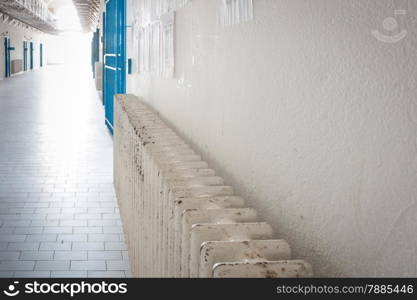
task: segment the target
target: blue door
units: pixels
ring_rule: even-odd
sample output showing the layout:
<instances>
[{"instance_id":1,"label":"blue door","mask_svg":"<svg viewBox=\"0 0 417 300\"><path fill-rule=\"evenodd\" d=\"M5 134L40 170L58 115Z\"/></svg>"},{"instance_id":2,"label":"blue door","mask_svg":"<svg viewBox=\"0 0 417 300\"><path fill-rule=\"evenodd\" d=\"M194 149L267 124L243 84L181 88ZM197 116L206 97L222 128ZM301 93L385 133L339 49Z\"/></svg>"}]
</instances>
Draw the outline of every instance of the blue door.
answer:
<instances>
[{"instance_id":1,"label":"blue door","mask_svg":"<svg viewBox=\"0 0 417 300\"><path fill-rule=\"evenodd\" d=\"M4 39L4 43L5 61L5 76L6 78L11 76L11 50L10 39L9 37L5 37Z\"/></svg>"},{"instance_id":2,"label":"blue door","mask_svg":"<svg viewBox=\"0 0 417 300\"><path fill-rule=\"evenodd\" d=\"M40 47L40 67L43 67L43 45L41 42Z\"/></svg>"},{"instance_id":3,"label":"blue door","mask_svg":"<svg viewBox=\"0 0 417 300\"><path fill-rule=\"evenodd\" d=\"M92 52L91 50L92 58L91 56L92 71L95 79L96 76L95 71L95 66L96 62L98 62L100 58L99 56L100 50L100 45L99 41L100 35L100 31L98 28L95 33L94 31L92 43Z\"/></svg>"},{"instance_id":4,"label":"blue door","mask_svg":"<svg viewBox=\"0 0 417 300\"><path fill-rule=\"evenodd\" d=\"M105 35L106 29L105 31L106 25L106 14L107 13L103 12L103 25L102 29L103 31L101 43L102 43L102 51L101 55L102 55L101 59L103 59L100 61L104 62L105 54L105 47L106 49L105 43L106 45L105 39L106 33ZM105 85L105 72L103 69L102 80L102 87L106 86ZM105 103L104 94L102 94L102 104L104 105Z\"/></svg>"},{"instance_id":5,"label":"blue door","mask_svg":"<svg viewBox=\"0 0 417 300\"><path fill-rule=\"evenodd\" d=\"M34 57L34 47L33 42L30 42L30 69L33 70L34 66L34 60L32 59L34 59L33 55Z\"/></svg>"},{"instance_id":6,"label":"blue door","mask_svg":"<svg viewBox=\"0 0 417 300\"><path fill-rule=\"evenodd\" d=\"M113 132L113 120L114 94L126 94L126 0L107 0L106 5L105 30L104 65L104 77L103 96L105 108L105 114L106 124L111 132Z\"/></svg>"},{"instance_id":7,"label":"blue door","mask_svg":"<svg viewBox=\"0 0 417 300\"><path fill-rule=\"evenodd\" d=\"M28 50L27 41L24 41L23 44L23 68L25 72L26 72L28 68L27 66L28 56L27 58L28 54Z\"/></svg>"}]
</instances>

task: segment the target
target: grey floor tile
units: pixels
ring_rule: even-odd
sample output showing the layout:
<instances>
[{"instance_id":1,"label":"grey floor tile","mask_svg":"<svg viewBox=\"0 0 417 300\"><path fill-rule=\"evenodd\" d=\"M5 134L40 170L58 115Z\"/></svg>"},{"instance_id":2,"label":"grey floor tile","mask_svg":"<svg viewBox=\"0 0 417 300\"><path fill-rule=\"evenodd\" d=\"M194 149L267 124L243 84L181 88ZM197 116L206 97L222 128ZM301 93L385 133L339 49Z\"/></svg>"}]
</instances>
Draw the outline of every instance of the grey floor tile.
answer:
<instances>
[{"instance_id":1,"label":"grey floor tile","mask_svg":"<svg viewBox=\"0 0 417 300\"><path fill-rule=\"evenodd\" d=\"M98 234L103 233L103 227L74 227L73 230L74 233L77 234L83 233L88 234Z\"/></svg>"},{"instance_id":2,"label":"grey floor tile","mask_svg":"<svg viewBox=\"0 0 417 300\"><path fill-rule=\"evenodd\" d=\"M120 235L118 234L88 234L88 241L95 242L99 241L108 242L119 242L120 240Z\"/></svg>"},{"instance_id":3,"label":"grey floor tile","mask_svg":"<svg viewBox=\"0 0 417 300\"><path fill-rule=\"evenodd\" d=\"M31 221L29 220L5 220L2 225L2 226L7 227L26 227L30 225Z\"/></svg>"},{"instance_id":4,"label":"grey floor tile","mask_svg":"<svg viewBox=\"0 0 417 300\"><path fill-rule=\"evenodd\" d=\"M87 271L52 271L51 273L51 277L54 278L87 278Z\"/></svg>"},{"instance_id":5,"label":"grey floor tile","mask_svg":"<svg viewBox=\"0 0 417 300\"><path fill-rule=\"evenodd\" d=\"M30 226L32 227L16 227L14 230L14 234L28 234L26 235L33 234L41 234L43 230L43 227L36 227Z\"/></svg>"},{"instance_id":6,"label":"grey floor tile","mask_svg":"<svg viewBox=\"0 0 417 300\"><path fill-rule=\"evenodd\" d=\"M87 242L87 234L62 234L58 235L58 241L71 242Z\"/></svg>"},{"instance_id":7,"label":"grey floor tile","mask_svg":"<svg viewBox=\"0 0 417 300\"><path fill-rule=\"evenodd\" d=\"M50 278L51 276L51 272L47 271L16 271L13 277L18 278Z\"/></svg>"},{"instance_id":8,"label":"grey floor tile","mask_svg":"<svg viewBox=\"0 0 417 300\"><path fill-rule=\"evenodd\" d=\"M55 251L54 260L87 260L87 251L78 251L72 250L74 251Z\"/></svg>"},{"instance_id":9,"label":"grey floor tile","mask_svg":"<svg viewBox=\"0 0 417 300\"><path fill-rule=\"evenodd\" d=\"M102 261L98 260L97 261L91 260L87 260L89 261L71 261L71 270L75 270L90 271L88 270L95 271L102 271L106 270L106 263L103 259Z\"/></svg>"},{"instance_id":10,"label":"grey floor tile","mask_svg":"<svg viewBox=\"0 0 417 300\"><path fill-rule=\"evenodd\" d=\"M31 226L37 226L35 227L41 226L48 227L53 226L57 226L59 225L59 221L57 220L32 220L31 222Z\"/></svg>"},{"instance_id":11,"label":"grey floor tile","mask_svg":"<svg viewBox=\"0 0 417 300\"><path fill-rule=\"evenodd\" d=\"M66 76L66 80L57 80L65 74L72 73L73 69L63 66L49 66L42 70L38 70L0 82L0 92L2 116L0 120L0 210L0 277L88 277L125 277L129 271L121 270L111 271L107 270L107 262L112 261L110 268L125 268L126 246L122 241L122 233L121 222L113 187L112 139L103 123L103 110L94 87L90 72L86 70L76 72L77 76ZM77 111L77 122L73 127L73 116L67 111ZM74 267L85 270L70 271L71 265L70 260L74 261ZM68 136L71 136L71 145L77 145L68 147ZM47 83L48 90L42 88ZM56 97L57 93L63 97Z\"/></svg>"},{"instance_id":12,"label":"grey floor tile","mask_svg":"<svg viewBox=\"0 0 417 300\"><path fill-rule=\"evenodd\" d=\"M0 264L0 271L32 271L34 268L35 262L33 261L1 261Z\"/></svg>"},{"instance_id":13,"label":"grey floor tile","mask_svg":"<svg viewBox=\"0 0 417 300\"><path fill-rule=\"evenodd\" d=\"M31 242L53 242L57 241L57 234L33 234L27 236L26 241Z\"/></svg>"},{"instance_id":14,"label":"grey floor tile","mask_svg":"<svg viewBox=\"0 0 417 300\"><path fill-rule=\"evenodd\" d=\"M60 222L60 226L70 226L74 227L75 226L79 227L83 226L87 226L87 221L85 220L61 220Z\"/></svg>"},{"instance_id":15,"label":"grey floor tile","mask_svg":"<svg viewBox=\"0 0 417 300\"><path fill-rule=\"evenodd\" d=\"M50 227L45 227L43 233L56 234L70 234L73 232L73 228L68 226L54 226Z\"/></svg>"},{"instance_id":16,"label":"grey floor tile","mask_svg":"<svg viewBox=\"0 0 417 300\"><path fill-rule=\"evenodd\" d=\"M118 260L108 260L107 262L106 260L107 266L107 270L111 271L116 270L114 271L119 271L123 270L124 271L128 271L130 268L129 263L128 261Z\"/></svg>"},{"instance_id":17,"label":"grey floor tile","mask_svg":"<svg viewBox=\"0 0 417 300\"><path fill-rule=\"evenodd\" d=\"M124 251L122 250L127 250L127 247L125 243L121 242L106 242L105 245L105 250L119 250Z\"/></svg>"},{"instance_id":18,"label":"grey floor tile","mask_svg":"<svg viewBox=\"0 0 417 300\"><path fill-rule=\"evenodd\" d=\"M75 215L75 219L82 220L100 220L102 219L102 215L97 213L87 213L85 214L77 214Z\"/></svg>"},{"instance_id":19,"label":"grey floor tile","mask_svg":"<svg viewBox=\"0 0 417 300\"><path fill-rule=\"evenodd\" d=\"M97 251L104 250L104 243L102 242L74 242L72 248L73 251L88 251L86 250Z\"/></svg>"},{"instance_id":20,"label":"grey floor tile","mask_svg":"<svg viewBox=\"0 0 417 300\"><path fill-rule=\"evenodd\" d=\"M26 251L36 251L39 249L40 245L40 243L38 242L19 242L17 243L9 243L7 247L7 250L11 250Z\"/></svg>"},{"instance_id":21,"label":"grey floor tile","mask_svg":"<svg viewBox=\"0 0 417 300\"><path fill-rule=\"evenodd\" d=\"M14 260L18 260L19 258L20 252L18 251L0 251L0 261Z\"/></svg>"},{"instance_id":22,"label":"grey floor tile","mask_svg":"<svg viewBox=\"0 0 417 300\"><path fill-rule=\"evenodd\" d=\"M61 213L61 208L54 208L50 207L48 208L36 208L35 212L38 213L57 214Z\"/></svg>"},{"instance_id":23,"label":"grey floor tile","mask_svg":"<svg viewBox=\"0 0 417 300\"><path fill-rule=\"evenodd\" d=\"M21 260L52 260L54 252L52 251L22 251L19 258Z\"/></svg>"},{"instance_id":24,"label":"grey floor tile","mask_svg":"<svg viewBox=\"0 0 417 300\"><path fill-rule=\"evenodd\" d=\"M108 234L123 234L123 228L120 226L104 226L103 229L103 233Z\"/></svg>"},{"instance_id":25,"label":"grey floor tile","mask_svg":"<svg viewBox=\"0 0 417 300\"><path fill-rule=\"evenodd\" d=\"M125 272L121 271L88 271L88 277L91 278L122 278L126 277Z\"/></svg>"},{"instance_id":26,"label":"grey floor tile","mask_svg":"<svg viewBox=\"0 0 417 300\"><path fill-rule=\"evenodd\" d=\"M3 242L21 242L25 241L27 236L25 235L14 235L6 234L4 235L0 235L0 241Z\"/></svg>"},{"instance_id":27,"label":"grey floor tile","mask_svg":"<svg viewBox=\"0 0 417 300\"><path fill-rule=\"evenodd\" d=\"M51 260L47 261L37 261L35 266L35 270L46 271L62 271L69 270L70 266L70 261L62 261Z\"/></svg>"},{"instance_id":28,"label":"grey floor tile","mask_svg":"<svg viewBox=\"0 0 417 300\"><path fill-rule=\"evenodd\" d=\"M49 250L64 251L71 250L71 242L42 242L39 249L42 250Z\"/></svg>"},{"instance_id":29,"label":"grey floor tile","mask_svg":"<svg viewBox=\"0 0 417 300\"><path fill-rule=\"evenodd\" d=\"M0 278L12 278L14 274L14 272L12 271L0 271Z\"/></svg>"},{"instance_id":30,"label":"grey floor tile","mask_svg":"<svg viewBox=\"0 0 417 300\"><path fill-rule=\"evenodd\" d=\"M122 254L121 251L88 251L88 259L91 260L123 260Z\"/></svg>"},{"instance_id":31,"label":"grey floor tile","mask_svg":"<svg viewBox=\"0 0 417 300\"><path fill-rule=\"evenodd\" d=\"M88 226L117 226L117 220L88 220Z\"/></svg>"}]
</instances>

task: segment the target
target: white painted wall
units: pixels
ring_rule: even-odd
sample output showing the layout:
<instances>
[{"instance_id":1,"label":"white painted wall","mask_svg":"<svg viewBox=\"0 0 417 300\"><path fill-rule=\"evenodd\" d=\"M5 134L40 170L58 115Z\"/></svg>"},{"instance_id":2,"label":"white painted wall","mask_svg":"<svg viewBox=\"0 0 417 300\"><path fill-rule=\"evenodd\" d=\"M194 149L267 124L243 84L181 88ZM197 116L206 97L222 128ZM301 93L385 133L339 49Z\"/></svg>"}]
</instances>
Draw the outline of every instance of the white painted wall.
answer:
<instances>
[{"instance_id":1,"label":"white painted wall","mask_svg":"<svg viewBox=\"0 0 417 300\"><path fill-rule=\"evenodd\" d=\"M382 21L393 14L392 0L255 0L255 21L222 29L216 25L216 1L193 0L191 4L177 12L176 39L176 79L158 79L145 74L129 76L128 90L142 96L203 155L249 204L259 210L261 218L273 225L278 237L287 239L293 247L294 257L303 258L313 263L316 274L320 276L417 276L417 96L417 28L416 23L417 1L409 0L395 2L398 8L408 9L408 16L398 16L401 28L408 30L407 37L397 44L382 43L371 35L371 30L378 29L384 33Z\"/></svg>"},{"instance_id":2,"label":"white painted wall","mask_svg":"<svg viewBox=\"0 0 417 300\"><path fill-rule=\"evenodd\" d=\"M26 40L28 41L28 47L31 40L34 44L34 69L39 68L40 64L40 43L43 43L43 61L45 67L47 60L47 46L45 40L45 34L43 34L20 28L18 28L15 26L0 22L0 79L3 79L5 75L5 62L4 35L6 34L10 37L11 41L11 46L15 47L15 51L11 51L11 60L19 59L23 60L23 41ZM29 67L30 54L30 50L28 49L28 65Z\"/></svg>"}]
</instances>

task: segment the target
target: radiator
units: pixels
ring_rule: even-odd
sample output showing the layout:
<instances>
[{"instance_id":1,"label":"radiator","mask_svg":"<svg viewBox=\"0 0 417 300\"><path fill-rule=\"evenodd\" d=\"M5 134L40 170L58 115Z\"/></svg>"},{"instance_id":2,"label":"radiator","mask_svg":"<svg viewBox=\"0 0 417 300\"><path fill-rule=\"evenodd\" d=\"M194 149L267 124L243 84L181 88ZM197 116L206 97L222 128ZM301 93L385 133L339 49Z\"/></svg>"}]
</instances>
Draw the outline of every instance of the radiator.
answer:
<instances>
[{"instance_id":1,"label":"radiator","mask_svg":"<svg viewBox=\"0 0 417 300\"><path fill-rule=\"evenodd\" d=\"M102 91L103 71L103 66L102 62L96 62L94 66L95 68L95 82L96 90L98 91Z\"/></svg>"},{"instance_id":2,"label":"radiator","mask_svg":"<svg viewBox=\"0 0 417 300\"><path fill-rule=\"evenodd\" d=\"M170 128L162 121L154 111L133 95L115 95L114 106L114 184L120 208L132 271L135 277L208 278L249 277L261 278L274 277L313 277L311 265L303 260L291 260L291 248L285 240L275 239L270 225L259 220L256 210L245 206L244 199L234 194L233 188L225 184L224 180Z\"/></svg>"},{"instance_id":3,"label":"radiator","mask_svg":"<svg viewBox=\"0 0 417 300\"><path fill-rule=\"evenodd\" d=\"M11 60L11 72L12 74L16 74L22 72L23 70L23 60L21 59Z\"/></svg>"}]
</instances>

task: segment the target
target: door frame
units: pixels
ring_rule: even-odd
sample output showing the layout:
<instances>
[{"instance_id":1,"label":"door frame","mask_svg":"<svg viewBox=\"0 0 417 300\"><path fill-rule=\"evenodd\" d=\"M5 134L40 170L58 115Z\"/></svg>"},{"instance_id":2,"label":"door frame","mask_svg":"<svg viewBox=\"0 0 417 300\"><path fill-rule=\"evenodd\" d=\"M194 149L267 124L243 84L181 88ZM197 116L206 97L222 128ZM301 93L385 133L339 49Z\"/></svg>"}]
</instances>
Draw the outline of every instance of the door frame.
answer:
<instances>
[{"instance_id":1,"label":"door frame","mask_svg":"<svg viewBox=\"0 0 417 300\"><path fill-rule=\"evenodd\" d=\"M11 54L10 37L6 36L4 38L4 42L5 60L5 78L7 78L11 77Z\"/></svg>"},{"instance_id":2,"label":"door frame","mask_svg":"<svg viewBox=\"0 0 417 300\"><path fill-rule=\"evenodd\" d=\"M92 70L94 78L96 78L95 70L95 66L96 62L98 62L100 58L100 41L99 43L100 35L100 30L98 27L95 32L93 34L92 44L91 47L92 47L91 54L91 58Z\"/></svg>"},{"instance_id":3,"label":"door frame","mask_svg":"<svg viewBox=\"0 0 417 300\"><path fill-rule=\"evenodd\" d=\"M27 46L28 44L26 40L24 40L23 43L23 71L26 72L27 72L28 68L27 64L28 60L28 46Z\"/></svg>"},{"instance_id":4,"label":"door frame","mask_svg":"<svg viewBox=\"0 0 417 300\"><path fill-rule=\"evenodd\" d=\"M43 65L43 43L40 43L40 66L42 69Z\"/></svg>"},{"instance_id":5,"label":"door frame","mask_svg":"<svg viewBox=\"0 0 417 300\"><path fill-rule=\"evenodd\" d=\"M104 46L103 51L104 55L103 60L103 78L104 82L103 87L103 98L105 109L105 124L113 135L114 108L114 94L126 94L126 0L106 0L106 13L103 33L104 37Z\"/></svg>"},{"instance_id":6,"label":"door frame","mask_svg":"<svg viewBox=\"0 0 417 300\"><path fill-rule=\"evenodd\" d=\"M30 53L30 70L33 70L34 68L34 45L33 41L30 41L29 51Z\"/></svg>"},{"instance_id":7,"label":"door frame","mask_svg":"<svg viewBox=\"0 0 417 300\"><path fill-rule=\"evenodd\" d=\"M103 14L103 18L102 37L102 51L101 55L102 69L102 101L103 107L105 104L104 92L105 80L105 75L104 62L106 50L106 38L105 40L106 32L106 13L104 10Z\"/></svg>"}]
</instances>

